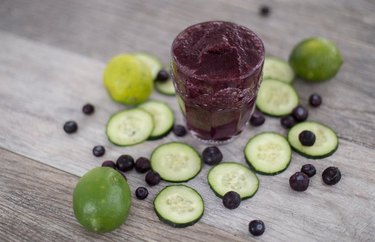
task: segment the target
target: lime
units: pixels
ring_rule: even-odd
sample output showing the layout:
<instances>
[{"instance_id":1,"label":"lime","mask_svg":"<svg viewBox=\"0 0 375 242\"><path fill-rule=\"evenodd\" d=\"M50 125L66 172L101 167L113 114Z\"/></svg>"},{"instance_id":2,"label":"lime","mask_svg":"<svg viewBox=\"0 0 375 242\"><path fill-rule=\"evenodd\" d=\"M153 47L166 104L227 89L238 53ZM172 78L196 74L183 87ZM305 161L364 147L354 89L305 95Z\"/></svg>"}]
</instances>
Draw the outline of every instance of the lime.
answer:
<instances>
[{"instance_id":1,"label":"lime","mask_svg":"<svg viewBox=\"0 0 375 242\"><path fill-rule=\"evenodd\" d=\"M116 101L128 105L137 105L147 100L151 94L153 89L153 79L150 71L147 65L137 57L127 54L126 54L116 56L109 61L105 69L103 77L105 86L110 96Z\"/></svg>"},{"instance_id":2,"label":"lime","mask_svg":"<svg viewBox=\"0 0 375 242\"><path fill-rule=\"evenodd\" d=\"M290 56L289 61L296 74L303 79L309 81L314 82L318 82L330 79L336 75L342 64L343 60L339 50L334 43L326 39L322 38L309 38L304 40L297 44L293 50Z\"/></svg>"},{"instance_id":3,"label":"lime","mask_svg":"<svg viewBox=\"0 0 375 242\"><path fill-rule=\"evenodd\" d=\"M100 233L109 232L115 229L125 222L128 215L131 204L131 192L127 182L121 174L112 168L106 167L98 167L89 171L80 179L75 188L73 195L73 207L74 213L79 223L88 230Z\"/></svg>"}]
</instances>

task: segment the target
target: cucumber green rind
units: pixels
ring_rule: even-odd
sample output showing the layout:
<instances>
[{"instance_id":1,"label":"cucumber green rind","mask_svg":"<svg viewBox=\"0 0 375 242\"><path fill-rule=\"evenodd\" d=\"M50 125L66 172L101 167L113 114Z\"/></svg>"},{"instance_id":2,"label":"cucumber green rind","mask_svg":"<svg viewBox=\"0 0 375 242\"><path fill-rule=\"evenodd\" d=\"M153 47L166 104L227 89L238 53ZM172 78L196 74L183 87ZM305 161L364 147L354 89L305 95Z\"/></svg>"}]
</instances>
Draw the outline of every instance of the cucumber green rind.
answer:
<instances>
[{"instance_id":1,"label":"cucumber green rind","mask_svg":"<svg viewBox=\"0 0 375 242\"><path fill-rule=\"evenodd\" d=\"M257 192L259 188L259 185L258 187L255 191L253 195L252 195L241 197L241 201L246 200L253 197ZM223 197L223 196L216 192L211 185L212 184L209 184L210 188L214 193L217 197L222 199Z\"/></svg>"},{"instance_id":2,"label":"cucumber green rind","mask_svg":"<svg viewBox=\"0 0 375 242\"><path fill-rule=\"evenodd\" d=\"M138 108L132 108L134 109L130 109L117 112L111 115L107 123L106 128L106 135L109 141L113 144L117 146L124 147L136 145L142 143L147 140L147 138L134 143L128 144L121 144L116 142L111 139L109 132L109 127L108 129L111 120L117 115L123 112L128 111L134 110ZM150 114L149 114L145 111L141 109L141 111L142 111L151 117L151 121L152 119L152 118ZM152 126L151 130L150 135L153 129L154 124L153 122L150 123ZM148 136L149 138L149 135Z\"/></svg>"},{"instance_id":3,"label":"cucumber green rind","mask_svg":"<svg viewBox=\"0 0 375 242\"><path fill-rule=\"evenodd\" d=\"M201 219L204 214L205 207L204 204L202 196L193 188L182 184L177 184L179 185L169 185L162 189L156 196L153 202L154 210L160 221L161 221L175 228L183 228L194 225L196 223ZM203 205L203 210L201 215L196 219L187 223L176 223L167 219L164 218L157 210L155 204L156 199L159 194L160 193L167 188L172 186L182 186L187 187L195 191L200 198L201 198Z\"/></svg>"},{"instance_id":4,"label":"cucumber green rind","mask_svg":"<svg viewBox=\"0 0 375 242\"><path fill-rule=\"evenodd\" d=\"M261 135L266 133L273 134L277 135L285 139L285 142L289 143L287 139L283 136L278 133L274 132L263 132L254 136L249 140L245 146L244 151L244 153L245 159L250 168L257 173L262 175L273 176L281 173L286 170L289 166L291 162L292 156L292 152L290 152L290 157L288 162L284 168L275 172L265 172L258 169L253 165L251 160L247 157L246 152L247 147L250 142L255 138Z\"/></svg>"},{"instance_id":5,"label":"cucumber green rind","mask_svg":"<svg viewBox=\"0 0 375 242\"><path fill-rule=\"evenodd\" d=\"M329 127L321 123L317 122L309 121L305 121L307 122L302 122L295 125L289 130L288 135L288 141L291 146L293 150L302 156L311 159L322 159L330 156L334 153L335 153L339 146L339 140L335 131ZM298 126L302 125L306 125L304 124L317 124L322 126L329 130L335 135L337 143L334 148L330 151L324 154L318 155L307 154L307 153L300 150L292 144L291 139L293 128L298 128Z\"/></svg>"},{"instance_id":6,"label":"cucumber green rind","mask_svg":"<svg viewBox=\"0 0 375 242\"><path fill-rule=\"evenodd\" d=\"M175 96L176 94L176 90L175 92L174 86L173 89L174 90L168 90L166 86L167 85L171 85L173 86L173 84L171 79L170 79L166 81L166 83L161 82L157 81L156 81L154 85L156 90L157 91L161 94L163 95L170 96Z\"/></svg>"},{"instance_id":7,"label":"cucumber green rind","mask_svg":"<svg viewBox=\"0 0 375 242\"><path fill-rule=\"evenodd\" d=\"M277 175L281 173L287 169L289 167L290 163L290 161L285 168L277 172L272 173L268 173L257 170L250 162L246 157L245 155L245 157L246 161L250 168L252 170L258 174L262 175L271 176Z\"/></svg>"},{"instance_id":8,"label":"cucumber green rind","mask_svg":"<svg viewBox=\"0 0 375 242\"><path fill-rule=\"evenodd\" d=\"M169 128L165 130L159 134L154 135L154 130L148 138L148 140L155 140L160 139L168 135L173 128L173 126L175 122L175 116L173 111L168 104L165 103L160 101L152 100L150 100L146 102L137 107L149 113L153 118L154 120L154 117L151 110L148 110L145 105L150 105L148 104L156 103L164 106L166 109L171 119L170 122ZM157 127L158 123L154 121L154 128ZM163 126L164 124L166 122L163 122Z\"/></svg>"},{"instance_id":9,"label":"cucumber green rind","mask_svg":"<svg viewBox=\"0 0 375 242\"><path fill-rule=\"evenodd\" d=\"M169 129L164 133L159 135L153 136L149 136L149 138L147 140L151 141L161 139L167 136L172 131L173 127L173 124L172 127Z\"/></svg>"},{"instance_id":10,"label":"cucumber green rind","mask_svg":"<svg viewBox=\"0 0 375 242\"><path fill-rule=\"evenodd\" d=\"M240 163L234 162L223 162L219 164L214 166L215 167L211 168L207 175L208 185L209 183L210 188L214 193L217 197L222 198L223 198L224 195L222 195L215 190L213 185L210 183L208 178L210 173L212 169L221 164L234 164L243 166L246 170L247 169L251 170L250 169L244 165ZM241 197L241 200L245 200L250 198L254 196L256 194L259 189L259 180L257 176L255 174L255 176L257 180L257 187L255 191L250 195Z\"/></svg>"},{"instance_id":11,"label":"cucumber green rind","mask_svg":"<svg viewBox=\"0 0 375 242\"><path fill-rule=\"evenodd\" d=\"M190 145L180 142L170 142L161 145L155 148L151 154L150 158L151 168L154 172L155 170L153 167L153 163L154 163L152 158L157 149L163 146L165 146L173 144L181 144L188 147L199 157L200 161L200 167L199 169L194 176L190 177L186 179L177 180L173 180L163 177L162 174L158 174L160 175L162 180L169 182L176 183L186 182L191 180L195 178L201 171L203 166L203 164L201 156L196 150L195 148Z\"/></svg>"},{"instance_id":12,"label":"cucumber green rind","mask_svg":"<svg viewBox=\"0 0 375 242\"><path fill-rule=\"evenodd\" d=\"M298 150L292 146L292 149L297 153L306 158L318 160L316 159L322 159L326 158L330 156L334 153L335 153L338 148L339 144L340 143L338 143L334 150L333 150L330 152L324 155L315 156L306 154Z\"/></svg>"}]
</instances>

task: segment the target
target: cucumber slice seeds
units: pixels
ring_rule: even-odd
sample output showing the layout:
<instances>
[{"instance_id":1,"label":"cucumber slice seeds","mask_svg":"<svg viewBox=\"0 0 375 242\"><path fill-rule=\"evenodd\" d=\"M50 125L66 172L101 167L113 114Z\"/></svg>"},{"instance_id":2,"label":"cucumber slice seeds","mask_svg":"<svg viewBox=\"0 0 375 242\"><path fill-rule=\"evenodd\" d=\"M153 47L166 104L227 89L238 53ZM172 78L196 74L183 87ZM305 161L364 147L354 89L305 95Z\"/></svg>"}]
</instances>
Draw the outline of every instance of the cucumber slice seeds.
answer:
<instances>
[{"instance_id":1,"label":"cucumber slice seeds","mask_svg":"<svg viewBox=\"0 0 375 242\"><path fill-rule=\"evenodd\" d=\"M226 193L230 191L234 191L238 193L242 200L252 197L257 191L259 186L259 181L256 175L249 169L245 166L239 163L233 162L225 162L211 168L208 174L208 182L211 188L218 197L222 198Z\"/></svg>"},{"instance_id":2,"label":"cucumber slice seeds","mask_svg":"<svg viewBox=\"0 0 375 242\"><path fill-rule=\"evenodd\" d=\"M292 113L293 109L298 105L299 99L297 94L294 88L290 85L277 80L267 79L269 80L264 80L261 84L256 101L256 105L260 111L264 113L269 115L278 117L287 115Z\"/></svg>"},{"instance_id":3,"label":"cucumber slice seeds","mask_svg":"<svg viewBox=\"0 0 375 242\"><path fill-rule=\"evenodd\" d=\"M106 130L106 134L109 140L116 145L123 146L127 146L136 144L146 140L152 132L154 128L153 120L151 115L145 111L141 109L136 108L118 112L111 116L107 124Z\"/></svg>"},{"instance_id":4,"label":"cucumber slice seeds","mask_svg":"<svg viewBox=\"0 0 375 242\"><path fill-rule=\"evenodd\" d=\"M289 64L289 63L281 59L280 58L267 56L265 59L263 69L263 78L266 79L273 79L281 81L290 84L293 80L295 75L293 70Z\"/></svg>"},{"instance_id":5,"label":"cucumber slice seeds","mask_svg":"<svg viewBox=\"0 0 375 242\"><path fill-rule=\"evenodd\" d=\"M190 187L185 185L174 185L170 186L167 186L158 193L155 198L153 203L155 211L160 220L174 227L186 227L195 224L203 216L204 212L204 204L203 200L201 196L197 191Z\"/></svg>"},{"instance_id":6,"label":"cucumber slice seeds","mask_svg":"<svg viewBox=\"0 0 375 242\"><path fill-rule=\"evenodd\" d=\"M165 136L172 130L174 122L174 114L171 108L165 103L160 101L156 101L152 100L145 103L139 106L138 107L142 109L151 114L152 117L154 122L154 128L149 138L150 139L156 139L161 138Z\"/></svg>"},{"instance_id":7,"label":"cucumber slice seeds","mask_svg":"<svg viewBox=\"0 0 375 242\"><path fill-rule=\"evenodd\" d=\"M288 166L291 160L292 154L291 148L286 138L277 133L269 132L265 132L257 135L251 138L245 147L244 153L246 160L250 166L257 172L261 174L268 175L275 175L280 173L285 170Z\"/></svg>"},{"instance_id":8,"label":"cucumber slice seeds","mask_svg":"<svg viewBox=\"0 0 375 242\"><path fill-rule=\"evenodd\" d=\"M330 128L322 124L315 122L304 122L294 125L289 131L288 136L288 140L293 149L300 154L306 157L311 158L317 159L322 158L329 156L335 152L339 144L337 136L335 132ZM299 139L299 135L303 130L308 130L314 133L316 138L314 145L310 146L304 146L300 143Z\"/></svg>"},{"instance_id":9,"label":"cucumber slice seeds","mask_svg":"<svg viewBox=\"0 0 375 242\"><path fill-rule=\"evenodd\" d=\"M159 146L152 152L150 160L152 170L158 172L161 178L166 181L175 182L184 182L189 180L195 177L200 171L202 167L202 161L200 156L196 150L190 146L186 144L178 142L173 142L165 144Z\"/></svg>"}]
</instances>

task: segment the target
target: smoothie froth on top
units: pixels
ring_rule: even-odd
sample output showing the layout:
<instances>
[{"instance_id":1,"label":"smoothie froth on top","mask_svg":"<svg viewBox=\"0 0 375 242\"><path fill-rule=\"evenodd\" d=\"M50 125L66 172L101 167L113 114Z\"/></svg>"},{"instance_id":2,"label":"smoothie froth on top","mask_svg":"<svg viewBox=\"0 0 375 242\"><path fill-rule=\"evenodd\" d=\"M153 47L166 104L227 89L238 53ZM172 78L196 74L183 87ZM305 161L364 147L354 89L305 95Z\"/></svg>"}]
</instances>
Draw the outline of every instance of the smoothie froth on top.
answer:
<instances>
[{"instance_id":1,"label":"smoothie froth on top","mask_svg":"<svg viewBox=\"0 0 375 242\"><path fill-rule=\"evenodd\" d=\"M240 78L249 74L254 70L258 69L263 62L264 54L264 47L262 41L250 30L245 27L229 22L215 21L213 22L207 22L194 25L179 34L174 41L172 45L172 57L181 70L186 74L193 75L197 78L204 80L208 78L218 80Z\"/></svg>"}]
</instances>

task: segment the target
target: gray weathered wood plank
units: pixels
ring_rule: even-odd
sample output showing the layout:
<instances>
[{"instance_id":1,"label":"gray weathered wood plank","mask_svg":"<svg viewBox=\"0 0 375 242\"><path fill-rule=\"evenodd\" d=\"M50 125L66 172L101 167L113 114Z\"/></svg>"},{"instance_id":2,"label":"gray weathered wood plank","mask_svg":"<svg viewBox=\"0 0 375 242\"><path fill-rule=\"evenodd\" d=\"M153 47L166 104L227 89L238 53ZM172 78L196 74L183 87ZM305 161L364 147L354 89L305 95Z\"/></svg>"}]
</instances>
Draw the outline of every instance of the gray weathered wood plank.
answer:
<instances>
[{"instance_id":1,"label":"gray weathered wood plank","mask_svg":"<svg viewBox=\"0 0 375 242\"><path fill-rule=\"evenodd\" d=\"M149 156L153 148L162 143L176 139L172 134L159 141L148 142L132 147L122 148L111 145L107 140L104 133L104 127L109 115L122 107L111 102L101 85L102 63L65 51L60 50L1 32L2 45L9 51L6 55L0 55L1 73L7 74L1 83L0 96L7 101L0 104L3 114L0 123L2 134L0 141L1 146L36 159L74 174L81 175L89 169L99 165L103 159L114 159L123 153L130 153L136 157ZM343 173L343 179L336 187L327 187L323 185L319 176L314 179L309 190L302 195L291 191L288 185L288 177L308 160L294 154L292 165L286 172L274 177L260 176L261 188L255 197L245 202L235 212L223 209L221 202L210 190L206 182L207 167L189 184L195 187L204 197L207 210L202 222L223 230L230 230L235 235L244 239L249 237L245 226L252 218L262 218L268 225L268 232L263 236L263 240L289 240L293 238L312 240L319 240L329 237L335 240L349 240L357 236L363 239L371 238L374 200L373 176L369 175L375 172L375 167L369 158L374 156L374 149L341 139L341 147L331 158L314 162L319 172L329 165L339 166ZM243 162L242 150L247 139L256 133L270 129L284 133L277 120L269 118L266 125L259 128L246 130L242 136L230 144L221 147L225 155L224 159ZM62 123L68 119L76 119L80 125L79 132L73 135L66 135L62 130ZM97 105L97 112L89 117L83 115L80 110L81 105L88 100ZM91 148L96 144L104 144L108 150L104 158L94 158L91 154ZM133 172L128 175L132 189L144 184L143 177ZM189 136L181 139L201 151L205 146ZM179 113L174 98L154 96L170 103L177 114ZM150 197L154 196L164 183L150 190ZM17 71L24 62L28 63L21 71ZM31 82L33 87L32 96L29 89ZM179 114L176 120L182 121ZM158 229L163 230L163 224Z\"/></svg>"},{"instance_id":2,"label":"gray weathered wood plank","mask_svg":"<svg viewBox=\"0 0 375 242\"><path fill-rule=\"evenodd\" d=\"M202 237L206 240L250 239L246 226L249 220L256 218L264 219L268 231L259 239L266 241L354 241L371 241L375 236L375 196L374 179L375 165L371 159L375 154L375 140L372 135L375 128L375 84L372 71L375 60L375 18L373 14L375 7L374 1L302 1L290 0L269 2L272 7L272 15L267 20L256 15L260 1L205 1L208 7L204 8L201 1L89 1L1 0L0 5L0 69L0 146L73 174L81 175L89 169L99 165L102 160L91 156L91 148L97 144L104 144L108 151L103 159L114 159L122 153L129 153L135 156L149 156L153 148L162 143L177 139L172 134L159 141L149 142L133 147L121 148L111 145L105 137L104 126L110 114L124 107L110 100L101 85L101 77L105 62L113 55L123 52L143 50L157 55L166 63L169 57L169 46L175 35L186 26L196 22L212 19L222 19L234 21L252 28L264 39L268 53L286 58L294 44L303 38L315 35L325 36L337 42L343 53L345 63L338 76L328 83L309 85L297 80L295 85L301 97L302 104L307 104L307 96L313 92L319 92L324 97L324 104L318 109L310 109L310 119L320 121L333 127L340 136L340 148L334 155L324 160L310 161L295 154L290 169L274 177L260 176L261 186L257 195L233 211L223 209L220 200L213 195L206 182L207 166L190 184L203 194L207 209L202 221L188 230L174 230L158 222L151 210L151 202L141 203L134 208L144 213L140 222L134 213L129 219L129 223L114 235L131 235L133 239L166 240L165 236L170 230L173 236L181 232L181 240L192 240L191 233L209 231L207 236L223 231L216 237ZM61 194L65 202L65 212L70 214L69 219L59 223L52 211L45 216L54 225L46 228L30 225L30 237L20 237L20 241L38 237L35 231L42 230L54 239L50 231L72 229L74 238L92 239L91 235L80 230L67 207L74 181L65 182L65 177L51 168L51 177L39 176L37 165L27 166L31 160L14 161L14 169L25 167L39 179L54 180L65 187ZM225 155L223 159L244 162L242 150L248 138L261 131L272 130L286 134L276 118L268 118L265 125L259 128L247 129L242 136L230 144L221 146ZM288 177L307 162L313 162L319 170L307 192L298 195L288 188ZM329 165L339 166L344 176L339 184L333 187L323 186L319 174ZM9 207L9 196L1 195L0 206L5 213L21 220L24 224L36 216L37 209L23 207L21 212L29 215L21 216ZM18 175L13 171L2 169L0 174L4 181L3 194L25 185L24 181L17 182L14 176L31 181L27 174ZM13 196L21 201L44 202L42 210L54 204L45 200L43 196L32 197L31 190ZM78 120L80 127L78 133L70 136L63 133L62 124L69 119ZM87 101L96 105L97 111L92 117L84 116L79 109ZM153 97L168 102L177 114L177 122L182 121L175 99L154 94ZM128 175L132 189L144 184L143 177L133 172ZM189 136L181 139L201 151L205 146ZM0 222L9 238L18 231ZM34 191L49 189L45 183L38 185L33 183ZM151 191L150 199L167 183L162 183ZM152 232L139 229L148 226L148 218L153 225ZM27 236L28 224L20 228L21 236ZM58 233L60 240L70 239Z\"/></svg>"},{"instance_id":3,"label":"gray weathered wood plank","mask_svg":"<svg viewBox=\"0 0 375 242\"><path fill-rule=\"evenodd\" d=\"M78 177L10 152L0 148L0 152L3 168L0 173L0 235L1 241L35 241L39 242L44 241L188 241L211 241L215 240L228 241L240 241L241 239L230 233L203 223L183 230L175 229L160 223L152 208L151 198L141 201L133 198L133 205L130 211L129 218L126 223L114 232L102 235L97 234L86 231L79 225L74 216L71 206L71 195Z\"/></svg>"}]
</instances>

